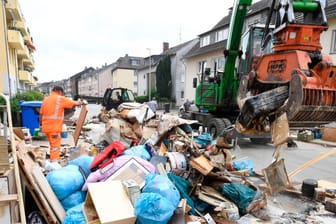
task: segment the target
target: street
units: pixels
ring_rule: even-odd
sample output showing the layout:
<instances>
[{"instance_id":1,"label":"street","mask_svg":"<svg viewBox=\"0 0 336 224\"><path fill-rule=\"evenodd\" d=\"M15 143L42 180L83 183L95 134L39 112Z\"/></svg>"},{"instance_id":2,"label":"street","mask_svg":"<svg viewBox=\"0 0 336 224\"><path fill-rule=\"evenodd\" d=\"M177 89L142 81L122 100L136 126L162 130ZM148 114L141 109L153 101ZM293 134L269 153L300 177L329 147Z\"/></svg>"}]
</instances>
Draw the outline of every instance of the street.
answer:
<instances>
[{"instance_id":1,"label":"street","mask_svg":"<svg viewBox=\"0 0 336 224\"><path fill-rule=\"evenodd\" d=\"M280 154L280 158L284 158L285 166L288 174L289 173L301 165L310 160L336 147L325 144L317 144L293 140L297 143L297 147L289 148L286 147ZM260 171L268 166L272 161L275 147L271 144L261 145L251 143L248 139L239 139L237 147L231 152L235 155L236 159L247 159L252 161L254 166L254 171ZM310 178L318 180L326 180L336 183L336 165L335 161L336 155L332 155L304 169L295 175L291 181L300 182L306 178ZM88 112L86 118L87 120L99 114L102 105L92 104L87 104ZM170 112L177 115L177 110L171 110ZM158 113L162 113L164 111L158 111Z\"/></svg>"}]
</instances>

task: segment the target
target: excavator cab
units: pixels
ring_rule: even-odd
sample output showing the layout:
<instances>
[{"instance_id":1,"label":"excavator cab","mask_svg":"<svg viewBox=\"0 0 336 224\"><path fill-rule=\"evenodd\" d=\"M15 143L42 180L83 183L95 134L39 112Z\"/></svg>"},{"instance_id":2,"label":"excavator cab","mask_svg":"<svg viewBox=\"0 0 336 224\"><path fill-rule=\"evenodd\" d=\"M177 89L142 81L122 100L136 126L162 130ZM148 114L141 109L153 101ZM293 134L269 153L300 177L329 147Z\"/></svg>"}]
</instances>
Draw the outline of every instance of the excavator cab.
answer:
<instances>
[{"instance_id":1,"label":"excavator cab","mask_svg":"<svg viewBox=\"0 0 336 224\"><path fill-rule=\"evenodd\" d=\"M241 42L241 52L242 50L241 56L239 60L238 70L238 74L242 74L240 75L247 74L252 69L253 65L255 65L258 59L264 54L270 53L272 50L272 42L268 41L265 47L263 49L261 45L263 36L264 35L265 27L263 24L254 24L248 27L250 28L243 34Z\"/></svg>"}]
</instances>

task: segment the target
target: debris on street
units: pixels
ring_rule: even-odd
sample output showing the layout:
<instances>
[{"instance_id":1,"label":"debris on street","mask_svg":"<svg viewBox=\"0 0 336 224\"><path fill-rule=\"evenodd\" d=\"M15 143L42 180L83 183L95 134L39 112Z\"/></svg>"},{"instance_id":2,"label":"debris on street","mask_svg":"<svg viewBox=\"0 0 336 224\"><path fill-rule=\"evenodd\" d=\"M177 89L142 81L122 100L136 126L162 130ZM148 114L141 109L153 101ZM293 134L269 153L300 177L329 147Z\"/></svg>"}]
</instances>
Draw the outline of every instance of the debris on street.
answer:
<instances>
[{"instance_id":1,"label":"debris on street","mask_svg":"<svg viewBox=\"0 0 336 224\"><path fill-rule=\"evenodd\" d=\"M326 219L335 221L335 205L336 184L314 180L305 180L302 184L291 183L292 177L308 166L333 154L334 150L315 158L288 174L283 160L280 156L260 172L254 170L253 161L235 156L234 127L227 128L215 139L207 132L200 129L195 131L192 127L197 121L183 119L173 114L154 114L146 105L125 103L105 114L101 121L95 117L88 119L80 115L78 119L84 121L82 125L68 126L69 135L63 139L62 158L58 168L48 169L48 144L41 133L27 138L20 128L15 128L15 133L20 171L29 191L32 195L41 215L47 223L179 223L327 223ZM73 141L71 133L80 133L77 146Z\"/></svg>"}]
</instances>

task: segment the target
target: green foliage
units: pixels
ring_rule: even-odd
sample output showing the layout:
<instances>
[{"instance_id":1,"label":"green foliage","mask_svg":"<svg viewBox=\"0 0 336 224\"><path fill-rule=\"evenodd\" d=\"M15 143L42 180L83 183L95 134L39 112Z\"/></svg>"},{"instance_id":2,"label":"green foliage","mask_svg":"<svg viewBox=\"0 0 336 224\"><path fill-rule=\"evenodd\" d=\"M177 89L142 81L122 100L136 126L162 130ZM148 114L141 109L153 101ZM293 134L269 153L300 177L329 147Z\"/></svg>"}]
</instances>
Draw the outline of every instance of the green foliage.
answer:
<instances>
[{"instance_id":1,"label":"green foliage","mask_svg":"<svg viewBox=\"0 0 336 224\"><path fill-rule=\"evenodd\" d=\"M44 96L41 92L32 90L29 90L29 91L21 93L18 93L10 99L11 111L14 112L19 112L21 109L19 103L21 100L26 101L33 101L37 100L38 101L42 101L44 97ZM0 104L4 105L5 104L6 104L4 99L2 98L0 98Z\"/></svg>"},{"instance_id":2,"label":"green foliage","mask_svg":"<svg viewBox=\"0 0 336 224\"><path fill-rule=\"evenodd\" d=\"M157 67L156 72L156 88L158 92L159 98L166 98L170 99L171 97L172 87L171 68L171 62L170 57L171 56L167 55L162 59L161 59Z\"/></svg>"},{"instance_id":3,"label":"green foliage","mask_svg":"<svg viewBox=\"0 0 336 224\"><path fill-rule=\"evenodd\" d=\"M164 103L172 102L171 101L171 100L165 97L161 97L163 98L159 98L159 102Z\"/></svg>"},{"instance_id":4,"label":"green foliage","mask_svg":"<svg viewBox=\"0 0 336 224\"><path fill-rule=\"evenodd\" d=\"M135 101L139 103L143 103L148 101L148 96L137 96L136 98L135 96Z\"/></svg>"}]
</instances>

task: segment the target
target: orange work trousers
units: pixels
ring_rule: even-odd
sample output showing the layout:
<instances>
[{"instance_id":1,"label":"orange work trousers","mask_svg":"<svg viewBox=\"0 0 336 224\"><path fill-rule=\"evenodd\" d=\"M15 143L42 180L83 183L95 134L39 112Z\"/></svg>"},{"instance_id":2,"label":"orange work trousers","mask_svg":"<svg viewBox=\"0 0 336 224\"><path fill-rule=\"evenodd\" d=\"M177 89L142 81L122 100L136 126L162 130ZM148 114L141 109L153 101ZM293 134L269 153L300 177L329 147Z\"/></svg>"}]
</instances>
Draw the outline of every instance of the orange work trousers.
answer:
<instances>
[{"instance_id":1,"label":"orange work trousers","mask_svg":"<svg viewBox=\"0 0 336 224\"><path fill-rule=\"evenodd\" d=\"M60 160L60 156L61 138L61 133L45 133L48 139L50 147L50 161L58 161Z\"/></svg>"}]
</instances>

